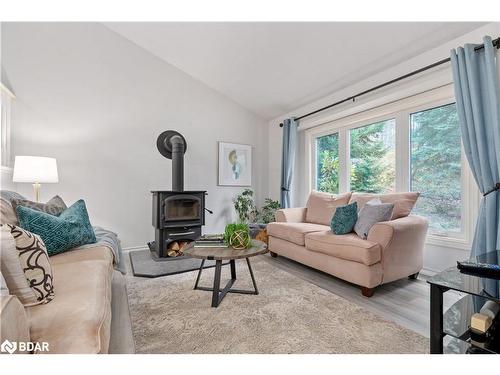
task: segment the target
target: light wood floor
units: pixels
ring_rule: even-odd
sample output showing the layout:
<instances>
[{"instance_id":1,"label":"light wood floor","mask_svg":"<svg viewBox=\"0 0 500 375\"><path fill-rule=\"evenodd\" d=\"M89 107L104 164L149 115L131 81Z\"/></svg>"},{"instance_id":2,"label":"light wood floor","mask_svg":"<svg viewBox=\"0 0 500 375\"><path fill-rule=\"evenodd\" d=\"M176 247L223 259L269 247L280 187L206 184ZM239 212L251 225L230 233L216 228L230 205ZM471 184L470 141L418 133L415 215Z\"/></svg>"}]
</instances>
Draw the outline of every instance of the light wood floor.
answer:
<instances>
[{"instance_id":1,"label":"light wood floor","mask_svg":"<svg viewBox=\"0 0 500 375\"><path fill-rule=\"evenodd\" d=\"M377 287L373 297L367 298L362 296L359 287L281 256L274 258L267 254L263 258L277 267L361 306L386 319L401 325L429 338L429 317L430 313L429 296L429 286L422 276L415 280L404 279ZM447 292L444 296L444 309L450 306L462 296L456 292Z\"/></svg>"}]
</instances>

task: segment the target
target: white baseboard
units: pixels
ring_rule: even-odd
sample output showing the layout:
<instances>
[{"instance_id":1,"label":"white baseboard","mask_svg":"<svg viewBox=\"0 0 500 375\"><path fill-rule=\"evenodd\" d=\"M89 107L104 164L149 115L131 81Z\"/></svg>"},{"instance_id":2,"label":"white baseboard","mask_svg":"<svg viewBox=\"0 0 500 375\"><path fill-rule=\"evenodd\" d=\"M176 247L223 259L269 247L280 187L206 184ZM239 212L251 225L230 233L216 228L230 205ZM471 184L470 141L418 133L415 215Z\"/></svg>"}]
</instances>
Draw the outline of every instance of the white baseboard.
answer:
<instances>
[{"instance_id":1,"label":"white baseboard","mask_svg":"<svg viewBox=\"0 0 500 375\"><path fill-rule=\"evenodd\" d=\"M138 246L126 247L122 248L122 252L125 253L132 251L148 250L149 249L148 246L140 245L142 246Z\"/></svg>"},{"instance_id":2,"label":"white baseboard","mask_svg":"<svg viewBox=\"0 0 500 375\"><path fill-rule=\"evenodd\" d=\"M423 275L426 276L431 277L440 272L441 271L425 268L424 268L419 272Z\"/></svg>"}]
</instances>

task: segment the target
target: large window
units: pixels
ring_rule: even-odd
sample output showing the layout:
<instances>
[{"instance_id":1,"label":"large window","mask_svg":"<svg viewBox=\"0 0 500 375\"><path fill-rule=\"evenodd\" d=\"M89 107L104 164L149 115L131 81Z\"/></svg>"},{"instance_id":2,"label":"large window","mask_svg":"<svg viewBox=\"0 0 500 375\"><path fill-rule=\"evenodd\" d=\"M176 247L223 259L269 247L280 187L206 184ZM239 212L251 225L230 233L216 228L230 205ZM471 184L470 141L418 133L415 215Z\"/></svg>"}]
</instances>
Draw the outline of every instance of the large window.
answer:
<instances>
[{"instance_id":1,"label":"large window","mask_svg":"<svg viewBox=\"0 0 500 375\"><path fill-rule=\"evenodd\" d=\"M339 193L339 156L338 152L339 148L338 141L338 133L336 133L318 137L316 141L316 189L320 191L335 193Z\"/></svg>"},{"instance_id":2,"label":"large window","mask_svg":"<svg viewBox=\"0 0 500 375\"><path fill-rule=\"evenodd\" d=\"M410 149L411 160L410 169L410 189L422 193L413 212L426 217L429 219L431 231L438 234L446 234L450 232L459 232L461 228L461 143L460 132L456 108L455 104L450 104L410 114L410 124L411 128L410 137L411 142Z\"/></svg>"},{"instance_id":3,"label":"large window","mask_svg":"<svg viewBox=\"0 0 500 375\"><path fill-rule=\"evenodd\" d=\"M395 187L395 121L390 119L350 130L350 190L358 192L385 193L394 191Z\"/></svg>"},{"instance_id":4,"label":"large window","mask_svg":"<svg viewBox=\"0 0 500 375\"><path fill-rule=\"evenodd\" d=\"M308 170L311 176L311 188L332 193L341 193L346 191L380 193L419 191L420 196L412 213L426 217L429 221L429 240L434 243L444 241L451 246L460 246L466 250L473 235L474 217L478 209L477 190L470 170L462 153L460 130L456 107L454 103L452 87L445 87L370 110L342 118L305 132L312 152Z\"/></svg>"}]
</instances>

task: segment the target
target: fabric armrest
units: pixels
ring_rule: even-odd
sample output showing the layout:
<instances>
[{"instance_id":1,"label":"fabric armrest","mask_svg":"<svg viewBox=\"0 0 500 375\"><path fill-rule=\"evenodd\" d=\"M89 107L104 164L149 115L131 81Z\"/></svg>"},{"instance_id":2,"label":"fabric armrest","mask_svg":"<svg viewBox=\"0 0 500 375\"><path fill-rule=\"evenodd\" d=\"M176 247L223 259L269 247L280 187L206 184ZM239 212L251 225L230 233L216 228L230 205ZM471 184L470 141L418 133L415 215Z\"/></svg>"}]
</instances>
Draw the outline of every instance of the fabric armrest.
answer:
<instances>
[{"instance_id":1,"label":"fabric armrest","mask_svg":"<svg viewBox=\"0 0 500 375\"><path fill-rule=\"evenodd\" d=\"M383 283L393 281L410 275L419 272L423 266L423 253L428 226L428 222L425 218L414 215L409 216L389 221L377 223L370 229L367 240L380 244L382 251Z\"/></svg>"},{"instance_id":2,"label":"fabric armrest","mask_svg":"<svg viewBox=\"0 0 500 375\"><path fill-rule=\"evenodd\" d=\"M307 208L305 207L302 207L298 208L293 208L281 209L277 210L275 216L275 220L278 222L305 222Z\"/></svg>"},{"instance_id":3,"label":"fabric armrest","mask_svg":"<svg viewBox=\"0 0 500 375\"><path fill-rule=\"evenodd\" d=\"M24 307L15 295L0 295L0 342L4 343L5 339L16 343L21 342L26 342L30 341L29 324ZM14 353L22 353L18 347Z\"/></svg>"}]
</instances>

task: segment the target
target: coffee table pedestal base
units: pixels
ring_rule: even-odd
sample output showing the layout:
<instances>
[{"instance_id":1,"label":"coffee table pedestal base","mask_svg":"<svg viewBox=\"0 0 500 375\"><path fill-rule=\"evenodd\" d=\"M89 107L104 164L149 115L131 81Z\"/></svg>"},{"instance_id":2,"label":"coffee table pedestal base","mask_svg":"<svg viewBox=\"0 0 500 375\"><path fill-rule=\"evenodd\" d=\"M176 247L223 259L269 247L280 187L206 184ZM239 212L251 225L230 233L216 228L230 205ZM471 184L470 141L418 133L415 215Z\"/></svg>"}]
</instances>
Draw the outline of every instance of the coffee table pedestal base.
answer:
<instances>
[{"instance_id":1,"label":"coffee table pedestal base","mask_svg":"<svg viewBox=\"0 0 500 375\"><path fill-rule=\"evenodd\" d=\"M235 260L231 259L229 262L231 275L231 279L227 283L225 287L221 290L220 287L222 264L222 260L216 260L214 280L213 288L198 286L203 269L205 259L203 259L201 264L195 284L194 289L197 290L212 291L212 307L218 307L226 295L228 293L249 294L258 295L259 293L251 266L249 258L245 258L251 278L254 290L231 289L232 286L236 280L236 271Z\"/></svg>"}]
</instances>

